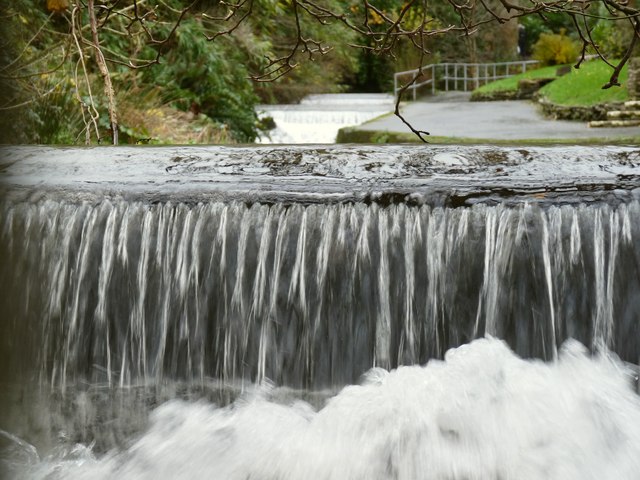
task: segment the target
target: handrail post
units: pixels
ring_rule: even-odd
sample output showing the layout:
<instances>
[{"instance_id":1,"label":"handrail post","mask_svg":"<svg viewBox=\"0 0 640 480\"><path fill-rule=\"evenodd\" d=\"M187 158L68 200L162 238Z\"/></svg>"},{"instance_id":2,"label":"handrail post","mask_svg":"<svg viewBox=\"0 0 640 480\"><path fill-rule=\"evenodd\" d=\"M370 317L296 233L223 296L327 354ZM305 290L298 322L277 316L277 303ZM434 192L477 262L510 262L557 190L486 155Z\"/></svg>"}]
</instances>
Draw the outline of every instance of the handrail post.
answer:
<instances>
[{"instance_id":1,"label":"handrail post","mask_svg":"<svg viewBox=\"0 0 640 480\"><path fill-rule=\"evenodd\" d=\"M467 81L467 64L464 64L463 69L464 75L463 73L464 81L464 89L465 93L468 89Z\"/></svg>"},{"instance_id":2,"label":"handrail post","mask_svg":"<svg viewBox=\"0 0 640 480\"><path fill-rule=\"evenodd\" d=\"M445 91L449 92L449 65L447 62L445 65Z\"/></svg>"},{"instance_id":3,"label":"handrail post","mask_svg":"<svg viewBox=\"0 0 640 480\"><path fill-rule=\"evenodd\" d=\"M458 79L458 63L454 64L454 90L458 91L457 90L458 84L457 85Z\"/></svg>"},{"instance_id":4,"label":"handrail post","mask_svg":"<svg viewBox=\"0 0 640 480\"><path fill-rule=\"evenodd\" d=\"M432 75L431 79L432 83L432 95L435 95L435 85L436 69L436 65L434 64L433 63L431 67L432 69Z\"/></svg>"},{"instance_id":5,"label":"handrail post","mask_svg":"<svg viewBox=\"0 0 640 480\"><path fill-rule=\"evenodd\" d=\"M495 81L502 78L507 78L520 73L526 73L528 65L536 65L540 62L519 60L511 62L471 63L462 62L458 63L450 63L430 64L418 69L394 73L393 86L394 97L397 101L399 91L403 89L411 89L413 100L417 100L417 88L431 85L431 94L435 96L438 68L442 69L444 91L459 90L467 91L485 84L490 81ZM413 80L402 88L402 76L413 75Z\"/></svg>"}]
</instances>

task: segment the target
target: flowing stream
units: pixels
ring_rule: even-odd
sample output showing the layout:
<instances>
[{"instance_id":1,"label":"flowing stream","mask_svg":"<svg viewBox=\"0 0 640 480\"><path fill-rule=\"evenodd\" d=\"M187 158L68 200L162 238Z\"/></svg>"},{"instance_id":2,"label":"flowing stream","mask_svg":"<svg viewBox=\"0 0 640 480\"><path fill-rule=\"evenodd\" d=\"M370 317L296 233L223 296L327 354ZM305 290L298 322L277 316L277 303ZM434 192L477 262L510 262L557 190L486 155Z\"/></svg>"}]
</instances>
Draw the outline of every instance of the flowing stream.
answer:
<instances>
[{"instance_id":1,"label":"flowing stream","mask_svg":"<svg viewBox=\"0 0 640 480\"><path fill-rule=\"evenodd\" d=\"M640 183L636 174L640 153L636 148L546 148L521 150L480 147L331 147L56 149L5 148L0 165L0 292L0 383L0 473L10 478L259 479L636 479L640 468L640 397L637 393L640 355Z\"/></svg>"}]
</instances>

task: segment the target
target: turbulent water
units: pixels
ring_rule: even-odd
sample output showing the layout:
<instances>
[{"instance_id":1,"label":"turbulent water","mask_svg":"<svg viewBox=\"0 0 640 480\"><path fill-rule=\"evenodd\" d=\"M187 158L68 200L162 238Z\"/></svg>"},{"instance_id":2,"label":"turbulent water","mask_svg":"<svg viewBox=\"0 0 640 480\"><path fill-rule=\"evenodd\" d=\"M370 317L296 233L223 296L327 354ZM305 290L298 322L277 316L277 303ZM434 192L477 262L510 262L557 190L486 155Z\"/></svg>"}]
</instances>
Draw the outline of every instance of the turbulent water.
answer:
<instances>
[{"instance_id":1,"label":"turbulent water","mask_svg":"<svg viewBox=\"0 0 640 480\"><path fill-rule=\"evenodd\" d=\"M425 367L403 367L390 373L380 369L370 371L359 386L348 386L318 411L300 400L285 404L267 400L260 394L238 401L232 406L220 408L206 402L169 401L151 413L150 427L123 452L113 452L98 459L80 445L41 460L32 455L28 476L32 478L99 479L110 478L161 479L351 479L503 479L536 480L635 479L640 469L640 399L628 388L628 379L620 364L606 358L589 359L577 344L568 344L557 362L551 365L518 359L498 340L482 340L449 352L445 362L432 361Z\"/></svg>"},{"instance_id":2,"label":"turbulent water","mask_svg":"<svg viewBox=\"0 0 640 480\"><path fill-rule=\"evenodd\" d=\"M130 151L99 150L87 167L80 151L53 151L55 171L24 149L0 166L6 196L0 203L0 310L4 315L0 328L0 475L12 478L426 479L636 479L640 468L640 397L636 394L640 344L640 212L634 168L640 161L635 150L604 151L596 164L584 156L570 165L584 172L581 183L548 174L535 160L554 152L492 152L487 168L465 160L479 151L433 152L418 160L416 149L389 163L371 157L343 162L348 152L307 162L296 150L212 150L224 160L200 158L205 150L137 150L152 160L131 160L128 178L109 165ZM235 160L248 152L261 155L262 162ZM500 188L491 185L497 172L506 175ZM472 187L451 187L464 179ZM361 190L348 191L354 179Z\"/></svg>"}]
</instances>

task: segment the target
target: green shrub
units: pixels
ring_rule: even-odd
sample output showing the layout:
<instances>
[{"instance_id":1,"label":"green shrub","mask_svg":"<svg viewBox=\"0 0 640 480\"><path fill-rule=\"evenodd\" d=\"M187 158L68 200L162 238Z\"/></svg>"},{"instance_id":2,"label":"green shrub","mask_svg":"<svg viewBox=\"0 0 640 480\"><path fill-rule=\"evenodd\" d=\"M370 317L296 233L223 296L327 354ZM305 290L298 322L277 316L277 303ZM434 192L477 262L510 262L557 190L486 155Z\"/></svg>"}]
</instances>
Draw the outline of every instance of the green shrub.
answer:
<instances>
[{"instance_id":1,"label":"green shrub","mask_svg":"<svg viewBox=\"0 0 640 480\"><path fill-rule=\"evenodd\" d=\"M548 34L568 32L570 36L575 29L571 17L558 12L554 13L545 13L544 17L536 15L524 16L519 19L519 23L525 27L525 52L527 57L533 52L533 47L542 34Z\"/></svg>"},{"instance_id":2,"label":"green shrub","mask_svg":"<svg viewBox=\"0 0 640 480\"><path fill-rule=\"evenodd\" d=\"M594 28L592 33L592 37L599 48L599 52L608 57L613 58L621 58L625 54L627 49L633 38L634 32L633 28L626 22L623 23L619 22L615 23L602 21L599 21Z\"/></svg>"},{"instance_id":3,"label":"green shrub","mask_svg":"<svg viewBox=\"0 0 640 480\"><path fill-rule=\"evenodd\" d=\"M75 81L70 77L65 77L63 72L56 72L56 74L41 76L42 91L51 92L47 95L36 97L34 103L31 108L34 115L31 127L29 142L44 144L75 144L84 141L83 131L85 127L82 117L81 104L75 96Z\"/></svg>"},{"instance_id":4,"label":"green shrub","mask_svg":"<svg viewBox=\"0 0 640 480\"><path fill-rule=\"evenodd\" d=\"M575 62L579 54L579 47L576 42L568 37L563 32L559 34L542 33L533 48L533 58L541 62L542 65L560 65Z\"/></svg>"},{"instance_id":5,"label":"green shrub","mask_svg":"<svg viewBox=\"0 0 640 480\"><path fill-rule=\"evenodd\" d=\"M227 125L235 141L240 142L252 142L257 136L257 117L254 110L257 99L245 65L246 61L242 51L234 37L227 37L211 42L206 39L206 31L201 21L195 18L189 18L182 23L163 55L161 63L140 71L140 84L162 86L162 103L186 111L191 110L197 113L202 113L214 121ZM154 52L146 51L148 55L153 58Z\"/></svg>"},{"instance_id":6,"label":"green shrub","mask_svg":"<svg viewBox=\"0 0 640 480\"><path fill-rule=\"evenodd\" d=\"M84 138L81 105L76 97L74 77L75 59L61 66L61 58L65 56L64 44L59 41L59 35L68 29L65 19L59 16L49 16L44 3L33 0L24 0L20 2L10 2L5 13L0 18L0 127L0 143L42 143L72 144Z\"/></svg>"}]
</instances>

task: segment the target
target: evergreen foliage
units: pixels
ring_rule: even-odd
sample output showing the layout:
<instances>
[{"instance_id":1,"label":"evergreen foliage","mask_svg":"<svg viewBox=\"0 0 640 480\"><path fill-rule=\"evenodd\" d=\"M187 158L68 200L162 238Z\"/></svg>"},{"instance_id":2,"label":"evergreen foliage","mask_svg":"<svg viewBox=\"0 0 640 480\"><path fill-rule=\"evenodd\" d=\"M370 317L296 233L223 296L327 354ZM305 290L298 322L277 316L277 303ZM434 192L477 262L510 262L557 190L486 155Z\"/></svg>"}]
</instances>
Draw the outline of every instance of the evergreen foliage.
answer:
<instances>
[{"instance_id":1,"label":"evergreen foliage","mask_svg":"<svg viewBox=\"0 0 640 480\"><path fill-rule=\"evenodd\" d=\"M557 13L547 13L544 17L537 15L525 16L519 20L520 24L524 26L525 30L525 51L530 54L533 50L534 46L539 40L542 34L564 34L574 39L577 35L571 17Z\"/></svg>"},{"instance_id":2,"label":"evergreen foliage","mask_svg":"<svg viewBox=\"0 0 640 480\"><path fill-rule=\"evenodd\" d=\"M74 143L77 132L82 129L81 113L75 95L75 86L71 74L72 65L68 62L55 63L49 52L63 58L69 47L68 43L61 36L65 25L54 16L50 18L45 9L37 7L33 0L25 0L21 2L14 2L0 22L0 138L1 143ZM35 35L46 26L53 30L48 35Z\"/></svg>"},{"instance_id":3,"label":"evergreen foliage","mask_svg":"<svg viewBox=\"0 0 640 480\"><path fill-rule=\"evenodd\" d=\"M600 52L607 56L614 58L622 58L634 35L634 31L628 22L616 21L609 21L599 18L594 27L592 34L594 41L598 46ZM601 4L599 13L604 17L607 13L605 6ZM636 55L640 49L636 48Z\"/></svg>"}]
</instances>

